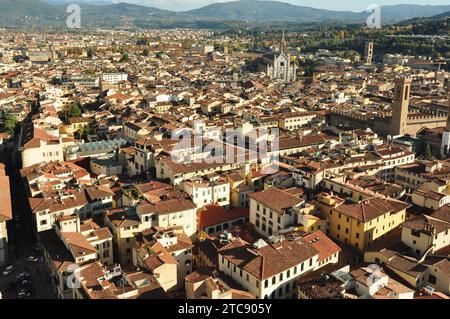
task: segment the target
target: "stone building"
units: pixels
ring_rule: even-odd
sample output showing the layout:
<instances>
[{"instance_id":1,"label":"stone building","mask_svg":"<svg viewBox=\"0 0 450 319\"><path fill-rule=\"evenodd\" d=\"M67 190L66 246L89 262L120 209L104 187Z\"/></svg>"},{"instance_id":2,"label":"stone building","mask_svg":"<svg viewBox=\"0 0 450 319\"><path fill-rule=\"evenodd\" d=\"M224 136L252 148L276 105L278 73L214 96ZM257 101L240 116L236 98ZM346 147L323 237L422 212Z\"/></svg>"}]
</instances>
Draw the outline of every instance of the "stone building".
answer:
<instances>
[{"instance_id":1,"label":"stone building","mask_svg":"<svg viewBox=\"0 0 450 319\"><path fill-rule=\"evenodd\" d=\"M364 60L366 64L372 64L373 53L373 49L374 45L373 42L367 42L365 46L365 49Z\"/></svg>"},{"instance_id":2,"label":"stone building","mask_svg":"<svg viewBox=\"0 0 450 319\"><path fill-rule=\"evenodd\" d=\"M283 31L283 36L281 48L280 52L276 52L268 53L259 58L256 62L258 71L263 72L272 79L280 79L287 83L291 83L297 81L297 66L291 62L291 55L287 51L287 47Z\"/></svg>"},{"instance_id":3,"label":"stone building","mask_svg":"<svg viewBox=\"0 0 450 319\"><path fill-rule=\"evenodd\" d=\"M355 129L365 129L369 126L375 132L384 136L392 136L405 135L416 136L418 132L425 128L432 129L446 126L447 122L447 115L441 115L430 111L410 112L410 97L412 80L408 77L400 77L396 79L394 99L392 105L392 114L360 114L353 112L349 112L337 110L333 110L327 117L328 122L332 125L337 126L343 125Z\"/></svg>"}]
</instances>

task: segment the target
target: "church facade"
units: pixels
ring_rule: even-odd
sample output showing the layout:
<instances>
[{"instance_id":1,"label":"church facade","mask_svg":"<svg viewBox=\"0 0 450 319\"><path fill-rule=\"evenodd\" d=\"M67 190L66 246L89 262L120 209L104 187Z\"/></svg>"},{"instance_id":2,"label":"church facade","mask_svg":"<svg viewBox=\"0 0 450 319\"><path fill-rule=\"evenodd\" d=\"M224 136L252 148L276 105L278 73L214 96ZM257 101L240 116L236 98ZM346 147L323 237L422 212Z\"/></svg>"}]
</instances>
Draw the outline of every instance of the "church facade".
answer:
<instances>
[{"instance_id":1,"label":"church facade","mask_svg":"<svg viewBox=\"0 0 450 319\"><path fill-rule=\"evenodd\" d=\"M282 80L286 83L291 83L297 81L297 66L293 63L291 63L291 57L288 53L286 44L283 34L283 39L281 48L281 52L271 53L267 53L257 60L258 72L263 72L272 79L278 79Z\"/></svg>"}]
</instances>

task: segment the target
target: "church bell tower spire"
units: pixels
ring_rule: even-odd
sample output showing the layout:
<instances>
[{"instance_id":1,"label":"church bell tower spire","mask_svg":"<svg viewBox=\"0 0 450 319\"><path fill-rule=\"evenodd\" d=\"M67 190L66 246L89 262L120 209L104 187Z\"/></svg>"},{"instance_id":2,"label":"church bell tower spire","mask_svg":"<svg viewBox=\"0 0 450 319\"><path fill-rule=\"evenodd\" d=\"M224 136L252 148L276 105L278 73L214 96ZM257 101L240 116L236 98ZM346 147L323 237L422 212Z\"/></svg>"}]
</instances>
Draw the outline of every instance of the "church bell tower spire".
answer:
<instances>
[{"instance_id":1,"label":"church bell tower spire","mask_svg":"<svg viewBox=\"0 0 450 319\"><path fill-rule=\"evenodd\" d=\"M284 53L288 52L287 51L287 46L285 38L285 31L283 28L282 35L282 44L281 51Z\"/></svg>"}]
</instances>

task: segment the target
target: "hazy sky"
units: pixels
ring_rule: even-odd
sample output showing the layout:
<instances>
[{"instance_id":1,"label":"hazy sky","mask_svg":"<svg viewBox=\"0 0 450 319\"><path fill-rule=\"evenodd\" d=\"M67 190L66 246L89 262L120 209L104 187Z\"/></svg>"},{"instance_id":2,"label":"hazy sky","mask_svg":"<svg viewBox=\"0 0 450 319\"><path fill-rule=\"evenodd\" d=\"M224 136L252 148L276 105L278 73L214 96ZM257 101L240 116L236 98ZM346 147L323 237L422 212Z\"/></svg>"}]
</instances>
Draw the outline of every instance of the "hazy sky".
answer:
<instances>
[{"instance_id":1,"label":"hazy sky","mask_svg":"<svg viewBox=\"0 0 450 319\"><path fill-rule=\"evenodd\" d=\"M343 0L339 1L333 0L280 0L278 1L288 2L293 4L325 9L334 10L343 10L364 11L369 4L386 5L401 4L405 3L410 4L449 5L449 0ZM160 8L179 11L197 8L209 4L219 2L236 1L234 0L114 0L117 2L125 2L143 4Z\"/></svg>"}]
</instances>

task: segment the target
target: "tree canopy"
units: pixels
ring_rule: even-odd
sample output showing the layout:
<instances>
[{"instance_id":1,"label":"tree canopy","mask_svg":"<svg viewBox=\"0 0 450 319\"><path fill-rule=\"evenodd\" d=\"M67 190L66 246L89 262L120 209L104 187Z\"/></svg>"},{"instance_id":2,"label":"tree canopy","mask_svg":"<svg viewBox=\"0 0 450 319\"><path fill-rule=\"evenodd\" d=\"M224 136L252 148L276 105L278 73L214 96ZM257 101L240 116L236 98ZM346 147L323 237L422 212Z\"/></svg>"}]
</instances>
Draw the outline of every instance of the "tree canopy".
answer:
<instances>
[{"instance_id":1,"label":"tree canopy","mask_svg":"<svg viewBox=\"0 0 450 319\"><path fill-rule=\"evenodd\" d=\"M6 116L3 131L3 133L14 134L18 123L17 122L16 118L12 115L10 114Z\"/></svg>"},{"instance_id":2,"label":"tree canopy","mask_svg":"<svg viewBox=\"0 0 450 319\"><path fill-rule=\"evenodd\" d=\"M81 109L78 104L73 104L67 112L67 116L68 118L72 118L81 116Z\"/></svg>"}]
</instances>

